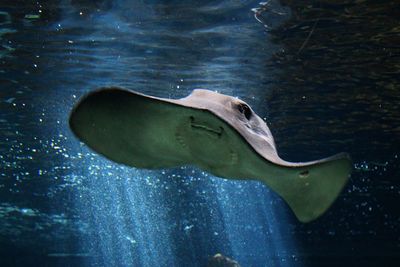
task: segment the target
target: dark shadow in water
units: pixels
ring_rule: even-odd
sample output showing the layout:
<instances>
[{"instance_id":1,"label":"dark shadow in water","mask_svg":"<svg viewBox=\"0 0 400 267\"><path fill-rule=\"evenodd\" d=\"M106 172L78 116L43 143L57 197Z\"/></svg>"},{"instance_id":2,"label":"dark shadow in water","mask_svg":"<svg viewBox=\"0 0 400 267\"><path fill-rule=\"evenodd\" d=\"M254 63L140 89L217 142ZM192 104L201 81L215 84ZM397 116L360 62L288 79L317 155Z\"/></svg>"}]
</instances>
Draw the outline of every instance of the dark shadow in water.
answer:
<instances>
[{"instance_id":1,"label":"dark shadow in water","mask_svg":"<svg viewBox=\"0 0 400 267\"><path fill-rule=\"evenodd\" d=\"M270 97L271 122L274 126L277 141L283 149L290 146L279 136L291 136L291 143L301 144L305 152L315 149L317 141L322 141L328 146L334 147L333 152L338 148L351 151L354 159L387 160L387 151L396 152L395 147L399 148L400 140L400 26L398 20L400 13L400 3L396 1L301 1L292 1L282 0L284 4L289 5L293 11L292 19L283 26L273 31L275 42L282 45L282 50L274 55L274 60L267 65L281 70L281 75Z\"/></svg>"},{"instance_id":2,"label":"dark shadow in water","mask_svg":"<svg viewBox=\"0 0 400 267\"><path fill-rule=\"evenodd\" d=\"M266 65L281 72L268 99L270 106L269 118L276 141L283 158L298 160L317 158L340 151L349 151L356 165L349 184L330 212L314 223L296 226L296 233L302 240L303 259L307 266L393 266L400 261L400 213L398 208L400 167L400 25L400 1L301 1L281 0L292 9L292 18L284 25L271 31L276 43L282 46L281 51L275 54L272 62ZM267 18L272 10L266 9L259 18Z\"/></svg>"}]
</instances>

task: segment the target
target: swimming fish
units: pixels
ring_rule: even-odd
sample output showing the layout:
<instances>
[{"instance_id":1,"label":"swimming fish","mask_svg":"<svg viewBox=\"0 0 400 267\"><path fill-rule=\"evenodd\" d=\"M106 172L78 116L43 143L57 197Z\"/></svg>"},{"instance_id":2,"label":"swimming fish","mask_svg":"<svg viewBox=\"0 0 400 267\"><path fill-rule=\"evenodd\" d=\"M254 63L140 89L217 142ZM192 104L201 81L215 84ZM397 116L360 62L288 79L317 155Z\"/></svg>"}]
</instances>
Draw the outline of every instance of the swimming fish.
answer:
<instances>
[{"instance_id":1,"label":"swimming fish","mask_svg":"<svg viewBox=\"0 0 400 267\"><path fill-rule=\"evenodd\" d=\"M98 89L83 97L72 110L69 121L70 127L75 135L92 149L115 162L138 168L151 169L167 168L185 165L194 165L216 176L230 179L257 180L262 182L283 198L301 222L310 222L323 214L332 204L348 181L352 165L348 154L342 153L326 158L309 162L294 163L285 161L279 157L273 137L266 123L242 100L205 89L195 89L189 96L179 99L170 99L155 97L116 87Z\"/></svg>"}]
</instances>

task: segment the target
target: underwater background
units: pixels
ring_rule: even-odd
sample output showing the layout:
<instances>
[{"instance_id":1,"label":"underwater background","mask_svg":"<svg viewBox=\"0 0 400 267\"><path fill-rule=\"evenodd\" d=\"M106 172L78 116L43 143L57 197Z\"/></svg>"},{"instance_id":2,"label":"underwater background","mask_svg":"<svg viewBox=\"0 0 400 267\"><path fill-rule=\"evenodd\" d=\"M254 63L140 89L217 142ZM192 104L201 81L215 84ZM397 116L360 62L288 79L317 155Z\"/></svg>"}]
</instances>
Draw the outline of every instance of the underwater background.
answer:
<instances>
[{"instance_id":1,"label":"underwater background","mask_svg":"<svg viewBox=\"0 0 400 267\"><path fill-rule=\"evenodd\" d=\"M194 1L118 0L114 1L64 0L44 1L0 0L0 266L205 266L212 255L221 253L237 261L242 266L398 266L400 260L400 1L272 0L266 3L242 0ZM350 181L328 212L315 221L305 224L299 223L283 200L260 182L221 179L189 166L153 171L130 168L109 161L93 152L75 138L67 125L69 112L80 97L97 88L112 85L129 88L146 94L170 98L186 97L194 88L205 88L238 97L248 103L267 123L275 139L280 156L287 161L309 161L344 151L350 153L354 167Z\"/></svg>"}]
</instances>

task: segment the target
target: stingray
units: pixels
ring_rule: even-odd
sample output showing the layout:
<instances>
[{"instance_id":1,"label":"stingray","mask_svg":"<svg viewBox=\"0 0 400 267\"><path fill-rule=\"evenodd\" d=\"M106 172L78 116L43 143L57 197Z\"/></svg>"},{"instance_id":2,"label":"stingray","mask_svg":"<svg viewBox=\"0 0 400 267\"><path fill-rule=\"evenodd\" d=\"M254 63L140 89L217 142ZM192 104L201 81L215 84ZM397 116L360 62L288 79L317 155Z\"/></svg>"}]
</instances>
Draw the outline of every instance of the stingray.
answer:
<instances>
[{"instance_id":1,"label":"stingray","mask_svg":"<svg viewBox=\"0 0 400 267\"><path fill-rule=\"evenodd\" d=\"M326 158L309 162L292 163L284 160L279 157L273 137L266 123L242 100L226 95L203 89L196 89L187 97L180 99L168 99L150 96L120 88L113 87L99 89L83 97L72 110L69 121L70 127L75 135L89 147L112 161L137 168L152 169L168 168L186 165L194 165L218 177L233 179L261 181L283 198L301 222L309 222L323 214L332 204L338 196L348 180L351 169L351 162L348 154L342 153Z\"/></svg>"}]
</instances>

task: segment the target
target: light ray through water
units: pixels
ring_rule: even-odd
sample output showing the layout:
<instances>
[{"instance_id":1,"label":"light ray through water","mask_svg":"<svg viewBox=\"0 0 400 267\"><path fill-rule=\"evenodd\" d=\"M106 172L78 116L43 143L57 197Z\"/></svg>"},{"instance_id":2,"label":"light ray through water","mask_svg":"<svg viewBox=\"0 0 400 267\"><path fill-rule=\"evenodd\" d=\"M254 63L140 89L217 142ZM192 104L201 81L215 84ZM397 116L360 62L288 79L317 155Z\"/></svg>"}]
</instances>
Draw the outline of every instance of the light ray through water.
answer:
<instances>
[{"instance_id":1,"label":"light ray through water","mask_svg":"<svg viewBox=\"0 0 400 267\"><path fill-rule=\"evenodd\" d=\"M282 202L259 182L232 182L211 176L191 167L161 171L148 171L120 166L96 155L85 159L75 166L87 185L76 203L83 219L88 221L92 229L81 245L90 249L93 256L89 265L110 266L203 266L209 257L216 253L221 252L237 260L244 266L291 266L290 255L296 254L286 215L279 212ZM144 4L137 10L147 10L148 14L127 18L121 7L127 6L124 1L117 1L109 11L91 15L91 35L76 35L72 43L76 50L75 55L77 62L82 55L96 60L88 62L91 67L86 72L74 73L78 76L97 77L87 81L83 90L88 91L94 87L113 84L133 88L146 93L163 97L174 96L183 97L190 93L191 89L198 87L207 88L242 98L254 106L266 104L263 99L257 98L259 85L267 83L271 77L265 75L264 60L269 57L274 46L265 42L264 29L254 19L250 12L240 11L242 15L226 22L225 26L208 24L206 10L212 10L211 16L216 16L215 9L180 6L199 19L199 25L177 26L169 23L180 16L169 18L168 23L157 21L163 7L173 14L179 14L179 10L170 9L164 5L157 5L158 10L153 9L156 5ZM72 145L71 150L86 155L89 150ZM234 7L238 10L251 6L249 0L240 7ZM60 25L74 24L74 20L66 19ZM88 44L94 46L92 50L85 49Z\"/></svg>"}]
</instances>

